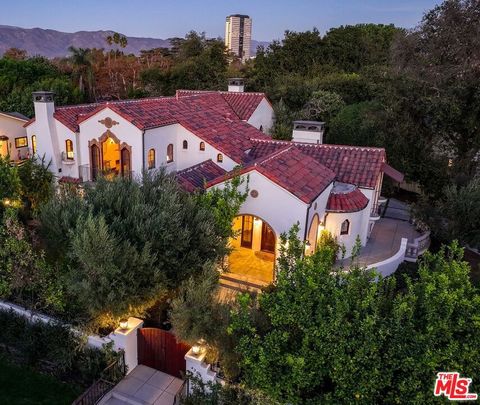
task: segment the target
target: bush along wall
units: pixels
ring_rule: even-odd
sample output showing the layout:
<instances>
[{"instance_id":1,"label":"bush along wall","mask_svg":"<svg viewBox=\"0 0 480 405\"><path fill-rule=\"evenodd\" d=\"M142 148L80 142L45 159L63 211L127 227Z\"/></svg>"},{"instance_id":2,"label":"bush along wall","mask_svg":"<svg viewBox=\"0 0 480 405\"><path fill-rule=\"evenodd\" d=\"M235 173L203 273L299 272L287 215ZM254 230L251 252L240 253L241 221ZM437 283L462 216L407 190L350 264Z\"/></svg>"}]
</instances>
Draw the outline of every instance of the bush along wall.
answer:
<instances>
[{"instance_id":1,"label":"bush along wall","mask_svg":"<svg viewBox=\"0 0 480 405\"><path fill-rule=\"evenodd\" d=\"M52 323L46 324L40 321L32 322L28 319L11 311L0 310L0 352L15 363L32 367L41 372L53 375L61 380L66 381L82 387L86 387L99 377L106 366L116 359L119 354L113 350L111 346L107 345L102 349L87 347L85 339L74 332L68 326Z\"/></svg>"}]
</instances>

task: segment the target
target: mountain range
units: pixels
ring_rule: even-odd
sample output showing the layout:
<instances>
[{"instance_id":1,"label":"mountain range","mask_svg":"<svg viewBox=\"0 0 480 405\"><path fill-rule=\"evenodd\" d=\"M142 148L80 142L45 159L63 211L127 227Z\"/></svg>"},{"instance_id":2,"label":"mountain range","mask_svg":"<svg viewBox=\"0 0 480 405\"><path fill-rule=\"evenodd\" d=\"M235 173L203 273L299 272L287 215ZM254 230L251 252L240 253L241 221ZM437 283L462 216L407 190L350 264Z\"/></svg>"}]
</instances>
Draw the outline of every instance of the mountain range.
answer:
<instances>
[{"instance_id":1,"label":"mountain range","mask_svg":"<svg viewBox=\"0 0 480 405\"><path fill-rule=\"evenodd\" d=\"M26 50L29 56L40 55L49 58L64 57L69 54L68 47L73 46L79 48L94 48L115 49L117 46L109 46L106 42L106 37L113 34L115 32L106 30L92 31L80 31L72 33L67 33L49 29L35 28L28 29L14 26L0 25L0 56L8 49L13 47ZM170 43L169 39L163 39L127 36L128 44L123 50L126 53L132 53L138 55L141 50L162 47L169 47ZM255 55L257 47L261 45L268 46L269 42L256 41L252 40L252 50Z\"/></svg>"}]
</instances>

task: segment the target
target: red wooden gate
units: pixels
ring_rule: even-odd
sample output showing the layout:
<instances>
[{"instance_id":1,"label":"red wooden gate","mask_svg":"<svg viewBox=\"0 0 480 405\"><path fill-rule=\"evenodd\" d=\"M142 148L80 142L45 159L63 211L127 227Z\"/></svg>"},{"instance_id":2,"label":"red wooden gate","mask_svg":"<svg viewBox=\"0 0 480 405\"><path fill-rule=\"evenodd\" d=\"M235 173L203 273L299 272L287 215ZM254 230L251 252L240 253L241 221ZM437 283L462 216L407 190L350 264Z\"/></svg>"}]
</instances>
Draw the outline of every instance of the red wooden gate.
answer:
<instances>
[{"instance_id":1,"label":"red wooden gate","mask_svg":"<svg viewBox=\"0 0 480 405\"><path fill-rule=\"evenodd\" d=\"M161 371L177 377L182 377L181 372L185 373L186 363L184 357L186 353L190 350L190 346L182 342L178 342L173 334L157 328L142 328L138 330L137 338L138 340L138 363Z\"/></svg>"}]
</instances>

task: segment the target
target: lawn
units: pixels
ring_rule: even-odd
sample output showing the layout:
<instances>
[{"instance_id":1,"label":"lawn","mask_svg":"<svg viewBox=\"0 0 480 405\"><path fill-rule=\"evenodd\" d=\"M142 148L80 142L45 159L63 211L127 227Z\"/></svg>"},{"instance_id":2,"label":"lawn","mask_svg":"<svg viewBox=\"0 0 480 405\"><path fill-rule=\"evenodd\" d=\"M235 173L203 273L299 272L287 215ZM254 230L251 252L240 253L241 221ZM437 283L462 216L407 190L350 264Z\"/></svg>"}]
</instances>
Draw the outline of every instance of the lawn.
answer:
<instances>
[{"instance_id":1,"label":"lawn","mask_svg":"<svg viewBox=\"0 0 480 405\"><path fill-rule=\"evenodd\" d=\"M30 369L12 364L0 355L0 403L3 405L16 405L43 404L47 405L66 404L71 404L74 399L81 393L81 390L66 384L50 376L42 374Z\"/></svg>"}]
</instances>

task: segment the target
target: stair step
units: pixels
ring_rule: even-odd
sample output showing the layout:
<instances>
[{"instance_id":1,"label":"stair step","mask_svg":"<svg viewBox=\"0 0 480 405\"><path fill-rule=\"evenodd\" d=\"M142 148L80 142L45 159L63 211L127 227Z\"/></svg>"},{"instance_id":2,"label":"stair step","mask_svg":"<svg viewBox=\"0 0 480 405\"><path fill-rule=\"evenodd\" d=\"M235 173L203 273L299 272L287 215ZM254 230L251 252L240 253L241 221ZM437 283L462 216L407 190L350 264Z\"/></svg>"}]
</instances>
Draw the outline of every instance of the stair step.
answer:
<instances>
[{"instance_id":1,"label":"stair step","mask_svg":"<svg viewBox=\"0 0 480 405\"><path fill-rule=\"evenodd\" d=\"M253 288L258 289L260 290L266 286L266 284L260 284L253 281L244 279L239 277L230 275L222 274L220 277L220 282L225 281L235 283L244 286Z\"/></svg>"},{"instance_id":2,"label":"stair step","mask_svg":"<svg viewBox=\"0 0 480 405\"><path fill-rule=\"evenodd\" d=\"M255 287L229 280L224 279L220 279L219 285L222 287L232 290L236 291L243 292L249 291L259 293L257 292L261 292L261 288L257 287Z\"/></svg>"}]
</instances>

